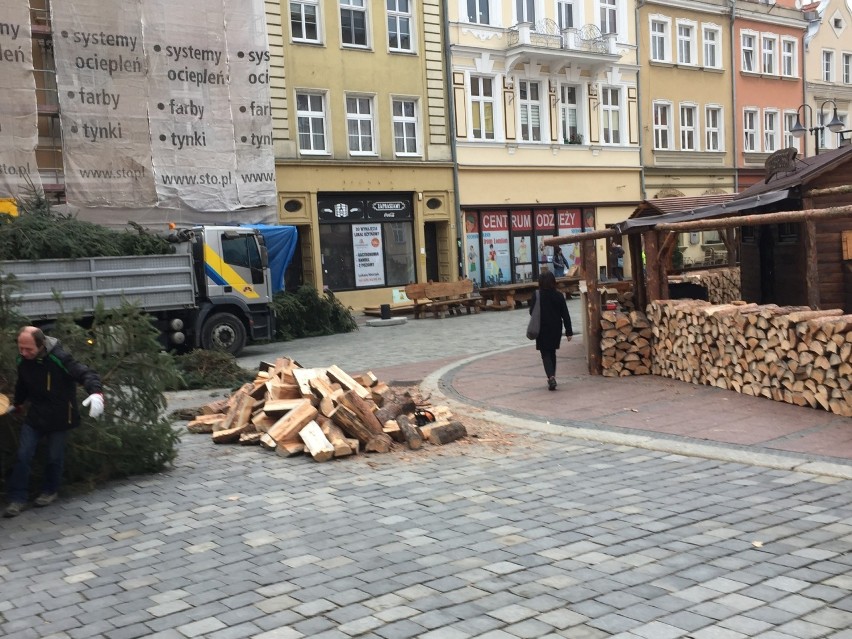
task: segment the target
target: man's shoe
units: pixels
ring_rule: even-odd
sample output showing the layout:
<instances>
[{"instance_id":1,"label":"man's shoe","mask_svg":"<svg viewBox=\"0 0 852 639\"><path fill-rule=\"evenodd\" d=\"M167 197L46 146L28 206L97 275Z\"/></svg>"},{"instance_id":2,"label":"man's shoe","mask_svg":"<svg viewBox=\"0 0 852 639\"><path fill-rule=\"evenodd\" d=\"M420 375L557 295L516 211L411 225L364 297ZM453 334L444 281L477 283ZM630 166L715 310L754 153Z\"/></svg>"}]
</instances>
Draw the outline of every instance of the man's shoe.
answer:
<instances>
[{"instance_id":1,"label":"man's shoe","mask_svg":"<svg viewBox=\"0 0 852 639\"><path fill-rule=\"evenodd\" d=\"M57 493L48 494L44 493L38 496L35 501L35 505L39 507L44 507L49 505L54 502L57 497Z\"/></svg>"},{"instance_id":2,"label":"man's shoe","mask_svg":"<svg viewBox=\"0 0 852 639\"><path fill-rule=\"evenodd\" d=\"M19 502L10 502L2 515L6 518L10 518L18 516L23 510L26 504Z\"/></svg>"},{"instance_id":3,"label":"man's shoe","mask_svg":"<svg viewBox=\"0 0 852 639\"><path fill-rule=\"evenodd\" d=\"M548 388L551 392L552 391L556 390L557 386L557 382L555 378L551 376L548 380Z\"/></svg>"}]
</instances>

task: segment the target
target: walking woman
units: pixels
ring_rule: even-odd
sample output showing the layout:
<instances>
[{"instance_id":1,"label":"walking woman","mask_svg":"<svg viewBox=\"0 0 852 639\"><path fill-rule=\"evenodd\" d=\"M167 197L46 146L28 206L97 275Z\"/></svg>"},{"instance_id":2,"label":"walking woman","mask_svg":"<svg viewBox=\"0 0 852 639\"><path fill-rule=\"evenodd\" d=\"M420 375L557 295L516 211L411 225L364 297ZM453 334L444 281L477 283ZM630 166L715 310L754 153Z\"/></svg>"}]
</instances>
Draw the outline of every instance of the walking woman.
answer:
<instances>
[{"instance_id":1,"label":"walking woman","mask_svg":"<svg viewBox=\"0 0 852 639\"><path fill-rule=\"evenodd\" d=\"M563 324L567 341L572 339L573 333L571 320L564 295L557 290L555 275L550 270L540 274L538 295L533 297L530 304L530 314L537 303L541 304L540 310L541 322L539 333L536 339L536 348L540 353L545 373L548 379L548 389L552 391L556 390L557 382L555 377L556 367L556 350L560 348Z\"/></svg>"}]
</instances>

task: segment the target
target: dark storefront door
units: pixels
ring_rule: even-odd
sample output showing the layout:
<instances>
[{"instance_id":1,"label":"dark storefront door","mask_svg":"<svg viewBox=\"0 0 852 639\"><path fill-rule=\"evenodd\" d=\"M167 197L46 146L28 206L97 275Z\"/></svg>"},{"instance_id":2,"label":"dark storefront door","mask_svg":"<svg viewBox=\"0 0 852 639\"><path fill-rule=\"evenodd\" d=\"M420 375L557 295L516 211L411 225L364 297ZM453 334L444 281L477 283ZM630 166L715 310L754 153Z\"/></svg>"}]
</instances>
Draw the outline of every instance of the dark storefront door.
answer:
<instances>
[{"instance_id":1,"label":"dark storefront door","mask_svg":"<svg viewBox=\"0 0 852 639\"><path fill-rule=\"evenodd\" d=\"M437 223L427 221L424 225L424 234L426 254L426 270L427 280L436 282L439 281L438 233L438 228Z\"/></svg>"}]
</instances>

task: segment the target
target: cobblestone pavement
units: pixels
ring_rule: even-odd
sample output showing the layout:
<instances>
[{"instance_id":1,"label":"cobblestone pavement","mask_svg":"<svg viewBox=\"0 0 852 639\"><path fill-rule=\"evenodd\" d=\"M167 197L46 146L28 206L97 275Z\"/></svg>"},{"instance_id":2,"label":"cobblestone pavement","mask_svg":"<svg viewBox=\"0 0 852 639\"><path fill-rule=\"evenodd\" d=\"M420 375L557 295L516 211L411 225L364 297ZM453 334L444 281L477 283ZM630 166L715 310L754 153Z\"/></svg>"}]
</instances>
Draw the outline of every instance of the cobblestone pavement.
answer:
<instances>
[{"instance_id":1,"label":"cobblestone pavement","mask_svg":"<svg viewBox=\"0 0 852 639\"><path fill-rule=\"evenodd\" d=\"M852 639L852 484L839 473L804 472L703 456L698 448L675 454L664 445L637 447L610 427L600 441L578 438L567 419L564 427L535 416L524 421L517 414L498 427L474 420L468 442L318 464L305 457L285 459L255 448L213 445L206 436L184 436L176 465L167 472L115 483L0 522L0 637L54 638L208 637L212 639L370 638L487 639L543 638ZM523 312L412 322L401 331L365 328L353 335L294 342L281 350L308 365L340 364L346 371L367 368L427 381L434 389L459 383L468 365L449 362L516 344L526 321ZM568 395L561 391L540 396L540 405ZM799 467L807 467L808 455L798 454ZM593 427L595 416L576 424Z\"/></svg>"}]
</instances>

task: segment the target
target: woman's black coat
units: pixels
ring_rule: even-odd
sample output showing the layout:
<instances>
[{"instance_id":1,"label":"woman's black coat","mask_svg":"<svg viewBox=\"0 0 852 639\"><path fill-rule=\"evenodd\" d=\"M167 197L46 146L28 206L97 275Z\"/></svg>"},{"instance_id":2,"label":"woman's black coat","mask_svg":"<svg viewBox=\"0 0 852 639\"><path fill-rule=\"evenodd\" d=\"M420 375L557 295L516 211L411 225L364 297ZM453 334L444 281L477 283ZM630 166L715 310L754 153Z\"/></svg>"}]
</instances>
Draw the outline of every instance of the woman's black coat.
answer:
<instances>
[{"instance_id":1,"label":"woman's black coat","mask_svg":"<svg viewBox=\"0 0 852 639\"><path fill-rule=\"evenodd\" d=\"M536 350L554 350L559 349L562 335L562 329L564 324L565 335L573 335L571 320L564 295L556 290L552 289L539 289L537 293L541 300L541 325L538 338L536 340ZM530 303L530 314L536 303L536 296L533 297Z\"/></svg>"}]
</instances>

